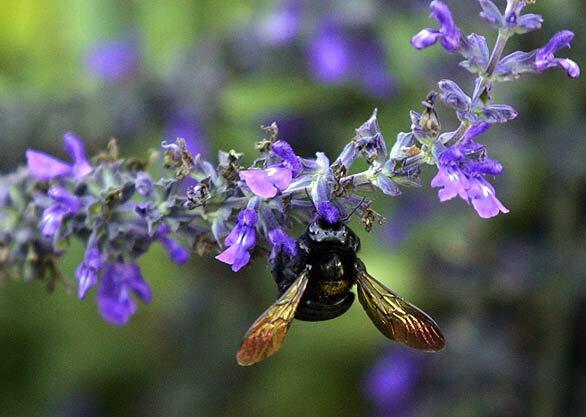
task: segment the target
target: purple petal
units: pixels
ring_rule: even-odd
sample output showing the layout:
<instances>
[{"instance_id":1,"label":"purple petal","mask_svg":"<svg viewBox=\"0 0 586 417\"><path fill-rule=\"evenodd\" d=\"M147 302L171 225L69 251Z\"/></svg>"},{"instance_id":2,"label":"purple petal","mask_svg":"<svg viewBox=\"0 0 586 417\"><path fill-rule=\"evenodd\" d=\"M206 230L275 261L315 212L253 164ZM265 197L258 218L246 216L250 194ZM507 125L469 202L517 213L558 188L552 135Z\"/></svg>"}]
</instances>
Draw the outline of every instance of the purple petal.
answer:
<instances>
[{"instance_id":1,"label":"purple petal","mask_svg":"<svg viewBox=\"0 0 586 417\"><path fill-rule=\"evenodd\" d=\"M543 21L543 16L536 14L527 14L520 16L517 22L516 33L526 33L532 31L538 30L541 28Z\"/></svg>"},{"instance_id":2,"label":"purple petal","mask_svg":"<svg viewBox=\"0 0 586 417\"><path fill-rule=\"evenodd\" d=\"M480 162L468 162L466 165L467 170L471 173L483 174L488 175L501 175L504 169L501 163L494 160L487 159Z\"/></svg>"},{"instance_id":3,"label":"purple petal","mask_svg":"<svg viewBox=\"0 0 586 417\"><path fill-rule=\"evenodd\" d=\"M443 47L447 50L452 52L456 50L460 47L461 35L460 31L456 26L454 22L450 11L447 5L438 0L431 1L430 7L432 16L439 22L441 35L439 39Z\"/></svg>"},{"instance_id":4,"label":"purple petal","mask_svg":"<svg viewBox=\"0 0 586 417\"><path fill-rule=\"evenodd\" d=\"M512 106L506 105L488 105L483 107L479 117L481 120L490 123L505 123L517 117L518 113Z\"/></svg>"},{"instance_id":5,"label":"purple petal","mask_svg":"<svg viewBox=\"0 0 586 417\"><path fill-rule=\"evenodd\" d=\"M278 140L271 145L271 151L276 155L281 158L292 171L293 176L295 177L300 174L303 168L301 163L289 143L283 140Z\"/></svg>"},{"instance_id":6,"label":"purple petal","mask_svg":"<svg viewBox=\"0 0 586 417\"><path fill-rule=\"evenodd\" d=\"M100 287L101 290L98 294L98 302L99 312L105 320L115 325L123 325L127 323L131 316L135 313L137 308L135 302L130 296L129 291L126 287L116 288L109 284L108 285L104 279Z\"/></svg>"},{"instance_id":7,"label":"purple petal","mask_svg":"<svg viewBox=\"0 0 586 417\"><path fill-rule=\"evenodd\" d=\"M81 204L79 199L63 187L58 185L54 185L49 189L48 194L53 200L61 205L61 207L66 214L77 214L81 208Z\"/></svg>"},{"instance_id":8,"label":"purple petal","mask_svg":"<svg viewBox=\"0 0 586 417\"><path fill-rule=\"evenodd\" d=\"M90 289L96 285L98 279L98 275L102 266L102 261L101 254L97 248L91 248L86 252L86 256L83 262L78 267L75 275L78 282L78 299L84 299Z\"/></svg>"},{"instance_id":9,"label":"purple petal","mask_svg":"<svg viewBox=\"0 0 586 417\"><path fill-rule=\"evenodd\" d=\"M498 7L490 0L480 0L480 4L483 10L480 15L484 20L498 27L502 24L503 17Z\"/></svg>"},{"instance_id":10,"label":"purple petal","mask_svg":"<svg viewBox=\"0 0 586 417\"><path fill-rule=\"evenodd\" d=\"M446 168L440 168L438 172L431 182L431 186L435 188L442 187L438 192L438 196L441 202L444 202L450 200L459 195L463 200L468 201L468 194L466 190L469 186L469 181L465 174L458 169Z\"/></svg>"},{"instance_id":11,"label":"purple petal","mask_svg":"<svg viewBox=\"0 0 586 417\"><path fill-rule=\"evenodd\" d=\"M136 312L136 305L130 294L130 290L125 283L123 275L126 269L125 264L118 263L107 265L104 273L104 277L100 285L97 298L100 313L104 319L113 324L118 325L126 324L131 316Z\"/></svg>"},{"instance_id":12,"label":"purple petal","mask_svg":"<svg viewBox=\"0 0 586 417\"><path fill-rule=\"evenodd\" d=\"M510 211L505 207L502 204L495 196L495 191L491 184L483 178L477 178L472 181L469 193L471 201L475 210L476 210L480 217L485 218L490 218L496 216L501 212L506 214Z\"/></svg>"},{"instance_id":13,"label":"purple petal","mask_svg":"<svg viewBox=\"0 0 586 417\"><path fill-rule=\"evenodd\" d=\"M537 55L536 60L538 62L542 60L547 60L555 54L559 50L566 47L570 48L570 44L575 36L573 32L566 30L556 33L544 47L540 49Z\"/></svg>"},{"instance_id":14,"label":"purple petal","mask_svg":"<svg viewBox=\"0 0 586 417\"><path fill-rule=\"evenodd\" d=\"M346 168L347 171L350 167L359 154L358 147L356 143L352 141L346 145L342 152L337 159L333 165L339 164Z\"/></svg>"},{"instance_id":15,"label":"purple petal","mask_svg":"<svg viewBox=\"0 0 586 417\"><path fill-rule=\"evenodd\" d=\"M381 189L385 195L396 196L402 194L397 184L392 180L382 173L376 176L376 183L377 187Z\"/></svg>"},{"instance_id":16,"label":"purple petal","mask_svg":"<svg viewBox=\"0 0 586 417\"><path fill-rule=\"evenodd\" d=\"M491 125L492 124L488 123L483 122L483 123L476 124L470 127L464 136L462 140L463 143L468 142L479 136L483 134L490 129Z\"/></svg>"},{"instance_id":17,"label":"purple petal","mask_svg":"<svg viewBox=\"0 0 586 417\"><path fill-rule=\"evenodd\" d=\"M92 168L86 156L84 148L82 141L73 134L69 132L64 135L64 145L66 150L70 155L74 162L72 167L74 176L78 178L86 175L91 172Z\"/></svg>"},{"instance_id":18,"label":"purple petal","mask_svg":"<svg viewBox=\"0 0 586 417\"><path fill-rule=\"evenodd\" d=\"M126 273L125 271L127 285L134 290L135 293L143 302L148 303L152 300L152 291L150 287L143 277L141 273L140 267L136 264L132 263L133 264L126 264Z\"/></svg>"},{"instance_id":19,"label":"purple petal","mask_svg":"<svg viewBox=\"0 0 586 417\"><path fill-rule=\"evenodd\" d=\"M64 162L41 152L29 150L26 153L28 170L31 176L41 180L49 180L71 174L72 168Z\"/></svg>"},{"instance_id":20,"label":"purple petal","mask_svg":"<svg viewBox=\"0 0 586 417\"><path fill-rule=\"evenodd\" d=\"M125 324L136 311L137 307L131 296L131 290L145 302L149 302L152 298L152 294L148 285L143 279L138 265L118 262L107 265L104 272L104 277L101 283L98 293L98 303L100 314L108 321L113 324L120 325Z\"/></svg>"},{"instance_id":21,"label":"purple petal","mask_svg":"<svg viewBox=\"0 0 586 417\"><path fill-rule=\"evenodd\" d=\"M40 229L42 235L46 237L50 237L54 236L61 226L64 218L67 213L67 209L59 205L52 205L43 211L42 217L39 225Z\"/></svg>"},{"instance_id":22,"label":"purple petal","mask_svg":"<svg viewBox=\"0 0 586 417\"><path fill-rule=\"evenodd\" d=\"M183 265L188 261L189 257L189 251L181 246L175 241L164 234L161 234L158 238L160 242L166 250L169 256L173 262L179 265Z\"/></svg>"},{"instance_id":23,"label":"purple petal","mask_svg":"<svg viewBox=\"0 0 586 417\"><path fill-rule=\"evenodd\" d=\"M248 263L250 259L250 254L242 246L238 245L233 245L215 257L218 260L227 264L232 265L233 272L237 272Z\"/></svg>"},{"instance_id":24,"label":"purple petal","mask_svg":"<svg viewBox=\"0 0 586 417\"><path fill-rule=\"evenodd\" d=\"M295 256L297 252L297 247L295 239L286 234L281 228L277 228L270 231L268 235L269 240L273 246L273 249L269 258L274 259L275 255L282 250L286 253L291 256Z\"/></svg>"},{"instance_id":25,"label":"purple petal","mask_svg":"<svg viewBox=\"0 0 586 417\"><path fill-rule=\"evenodd\" d=\"M272 166L274 167L269 167L266 171L268 175L269 179L276 188L281 192L286 190L289 186L291 182L292 178L292 173L291 169L281 166Z\"/></svg>"},{"instance_id":26,"label":"purple petal","mask_svg":"<svg viewBox=\"0 0 586 417\"><path fill-rule=\"evenodd\" d=\"M433 45L436 43L441 35L439 31L435 29L428 28L422 30L411 39L411 44L417 49L423 49Z\"/></svg>"},{"instance_id":27,"label":"purple petal","mask_svg":"<svg viewBox=\"0 0 586 417\"><path fill-rule=\"evenodd\" d=\"M279 191L283 191L290 185L292 178L292 173L291 169L280 166L273 166L265 170L259 169L253 169L240 171L240 178L244 180L253 193L263 198L273 198Z\"/></svg>"},{"instance_id":28,"label":"purple petal","mask_svg":"<svg viewBox=\"0 0 586 417\"><path fill-rule=\"evenodd\" d=\"M570 59L558 59L557 62L558 66L562 68L567 74L570 78L577 78L579 77L581 72L579 67L578 64Z\"/></svg>"},{"instance_id":29,"label":"purple petal","mask_svg":"<svg viewBox=\"0 0 586 417\"><path fill-rule=\"evenodd\" d=\"M462 89L454 82L450 80L442 80L437 84L442 91L440 96L443 101L448 105L458 110L462 111L466 111L470 108L471 102L470 98L466 95Z\"/></svg>"},{"instance_id":30,"label":"purple petal","mask_svg":"<svg viewBox=\"0 0 586 417\"><path fill-rule=\"evenodd\" d=\"M261 169L251 169L249 170L243 170L239 172L240 179L246 182L246 183L253 193L256 195L266 199L274 197L278 192L277 188L273 185L266 171Z\"/></svg>"}]
</instances>

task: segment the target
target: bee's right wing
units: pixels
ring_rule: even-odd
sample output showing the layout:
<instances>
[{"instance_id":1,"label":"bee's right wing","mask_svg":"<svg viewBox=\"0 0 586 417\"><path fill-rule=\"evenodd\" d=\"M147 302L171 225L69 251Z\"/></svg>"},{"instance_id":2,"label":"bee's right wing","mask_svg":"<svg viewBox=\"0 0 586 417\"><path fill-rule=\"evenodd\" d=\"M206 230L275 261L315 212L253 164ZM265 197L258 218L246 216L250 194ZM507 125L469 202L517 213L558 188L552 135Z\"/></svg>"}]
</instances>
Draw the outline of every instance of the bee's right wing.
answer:
<instances>
[{"instance_id":1,"label":"bee's right wing","mask_svg":"<svg viewBox=\"0 0 586 417\"><path fill-rule=\"evenodd\" d=\"M412 304L398 296L373 277L367 273L363 264L359 259L356 264L357 276L358 298L370 318L375 325L384 335L393 340L400 342L417 349L429 351L441 351L445 346L445 340L438 326L433 319L424 312Z\"/></svg>"},{"instance_id":2,"label":"bee's right wing","mask_svg":"<svg viewBox=\"0 0 586 417\"><path fill-rule=\"evenodd\" d=\"M305 269L293 283L272 306L267 309L251 326L247 332L240 348L237 354L237 360L240 365L247 366L260 362L270 356L281 348L290 326L302 296L307 286L309 274L309 269Z\"/></svg>"}]
</instances>

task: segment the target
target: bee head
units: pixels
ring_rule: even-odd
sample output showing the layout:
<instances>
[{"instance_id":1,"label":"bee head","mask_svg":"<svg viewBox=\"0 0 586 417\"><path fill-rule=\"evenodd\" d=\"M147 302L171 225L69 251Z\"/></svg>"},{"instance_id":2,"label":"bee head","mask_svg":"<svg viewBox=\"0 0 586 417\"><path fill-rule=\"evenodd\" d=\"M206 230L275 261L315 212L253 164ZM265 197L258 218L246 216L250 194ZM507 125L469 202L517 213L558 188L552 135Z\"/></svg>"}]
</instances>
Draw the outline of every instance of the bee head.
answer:
<instances>
[{"instance_id":1,"label":"bee head","mask_svg":"<svg viewBox=\"0 0 586 417\"><path fill-rule=\"evenodd\" d=\"M309 238L316 243L326 243L346 246L349 234L349 227L339 220L335 222L331 223L326 220L322 217L319 217L309 225L307 230Z\"/></svg>"}]
</instances>

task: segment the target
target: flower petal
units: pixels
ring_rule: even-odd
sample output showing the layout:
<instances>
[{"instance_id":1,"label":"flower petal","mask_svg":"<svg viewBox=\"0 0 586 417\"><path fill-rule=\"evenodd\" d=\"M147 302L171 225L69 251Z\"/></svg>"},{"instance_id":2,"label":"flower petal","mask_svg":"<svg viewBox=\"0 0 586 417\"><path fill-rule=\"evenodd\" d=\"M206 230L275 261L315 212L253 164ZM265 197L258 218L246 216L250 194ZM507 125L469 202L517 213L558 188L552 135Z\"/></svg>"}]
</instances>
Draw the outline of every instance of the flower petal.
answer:
<instances>
[{"instance_id":1,"label":"flower petal","mask_svg":"<svg viewBox=\"0 0 586 417\"><path fill-rule=\"evenodd\" d=\"M244 170L239 173L241 179L246 182L246 183L253 193L263 198L267 199L276 196L278 190L273 184L269 177L268 173L264 170L260 169L252 169L248 170Z\"/></svg>"},{"instance_id":2,"label":"flower petal","mask_svg":"<svg viewBox=\"0 0 586 417\"><path fill-rule=\"evenodd\" d=\"M63 139L65 148L72 158L74 162L73 165L73 172L75 177L81 177L86 175L91 172L92 168L86 156L83 144L83 142L72 133L70 132L65 134Z\"/></svg>"},{"instance_id":3,"label":"flower petal","mask_svg":"<svg viewBox=\"0 0 586 417\"><path fill-rule=\"evenodd\" d=\"M63 176L68 175L72 173L72 168L64 162L44 153L32 150L27 150L26 154L28 170L31 176L41 180L49 180Z\"/></svg>"},{"instance_id":4,"label":"flower petal","mask_svg":"<svg viewBox=\"0 0 586 417\"><path fill-rule=\"evenodd\" d=\"M413 36L411 40L411 44L417 49L423 49L433 45L436 43L441 35L439 31L435 29L427 28L422 30L414 36Z\"/></svg>"}]
</instances>

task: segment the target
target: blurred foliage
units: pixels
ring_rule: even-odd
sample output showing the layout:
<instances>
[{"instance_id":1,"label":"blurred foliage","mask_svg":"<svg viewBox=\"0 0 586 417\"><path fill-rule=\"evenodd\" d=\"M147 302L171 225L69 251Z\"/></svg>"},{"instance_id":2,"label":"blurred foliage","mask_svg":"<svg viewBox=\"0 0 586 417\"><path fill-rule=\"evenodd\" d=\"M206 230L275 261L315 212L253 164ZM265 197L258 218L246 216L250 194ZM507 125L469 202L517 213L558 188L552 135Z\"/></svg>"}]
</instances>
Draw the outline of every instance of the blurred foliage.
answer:
<instances>
[{"instance_id":1,"label":"blurred foliage","mask_svg":"<svg viewBox=\"0 0 586 417\"><path fill-rule=\"evenodd\" d=\"M60 155L61 134L71 129L88 140L90 149L99 150L111 136L119 138L124 155L144 155L166 137L169 121L177 111L199 127L210 157L219 149L236 148L252 160L260 124L278 121L282 135L304 156L323 149L333 157L377 106L382 130L390 143L397 132L409 129L408 111L415 108L439 78L455 77L470 89L471 78L457 69L457 60L437 48L418 53L408 44L411 36L429 23L423 1L364 1L354 14L385 46L387 67L397 83L393 93L380 97L370 96L351 83L336 85L320 84L308 74L299 42L282 49L263 46L250 35L275 5L269 1L220 2L209 0L148 1L80 0L0 0L0 143L4 148L0 169L6 173L22 163L25 149L33 147ZM583 78L572 82L556 71L512 83L496 92L498 99L516 107L521 117L506 127L495 126L485 138L492 156L503 161L507 172L494 183L511 214L484 222L458 200L441 205L427 185L394 200L378 198L376 208L388 217L388 223L368 236L362 229L363 259L373 274L435 316L446 331L448 347L444 353L425 357L427 370L419 376L410 416L579 416L586 412L585 341L583 319L586 312L585 270L586 149L584 145L586 94ZM102 322L92 301L81 302L64 287L49 296L39 283L6 282L0 289L0 415L11 416L321 416L371 416L372 410L361 387L368 367L388 344L370 323L358 303L347 314L332 322L294 324L284 350L261 366L239 369L233 356L247 326L274 300L275 290L267 265L261 261L236 276L212 259L200 258L181 268L172 265L159 250L144 258L142 267L156 294L152 305L143 307L128 326L117 329ZM577 33L570 56L586 67L586 5L580 0L540 1L532 8L546 17L543 31L522 37L511 45L527 50L544 44L554 32L566 27ZM132 39L140 57L136 70L123 79L105 83L87 68L86 55L93 46L115 39ZM449 2L465 31L483 29L476 2L456 0ZM358 2L329 1L329 14L347 15ZM71 252L61 267L71 277L82 253Z\"/></svg>"}]
</instances>

